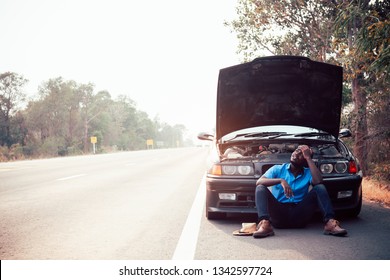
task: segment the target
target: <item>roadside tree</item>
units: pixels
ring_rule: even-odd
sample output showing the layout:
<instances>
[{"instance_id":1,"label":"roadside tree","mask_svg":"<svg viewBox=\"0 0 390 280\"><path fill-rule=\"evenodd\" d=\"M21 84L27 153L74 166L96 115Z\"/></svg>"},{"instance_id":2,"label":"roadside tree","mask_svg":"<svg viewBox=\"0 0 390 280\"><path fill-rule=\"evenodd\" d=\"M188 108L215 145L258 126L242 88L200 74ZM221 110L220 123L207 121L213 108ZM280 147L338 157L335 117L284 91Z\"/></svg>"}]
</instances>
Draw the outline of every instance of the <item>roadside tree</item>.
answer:
<instances>
[{"instance_id":1,"label":"roadside tree","mask_svg":"<svg viewBox=\"0 0 390 280\"><path fill-rule=\"evenodd\" d=\"M11 120L12 116L16 113L20 106L25 100L25 94L22 90L27 81L23 76L16 73L10 72L7 72L0 74L0 146L4 145L11 146L13 143L11 132Z\"/></svg>"}]
</instances>

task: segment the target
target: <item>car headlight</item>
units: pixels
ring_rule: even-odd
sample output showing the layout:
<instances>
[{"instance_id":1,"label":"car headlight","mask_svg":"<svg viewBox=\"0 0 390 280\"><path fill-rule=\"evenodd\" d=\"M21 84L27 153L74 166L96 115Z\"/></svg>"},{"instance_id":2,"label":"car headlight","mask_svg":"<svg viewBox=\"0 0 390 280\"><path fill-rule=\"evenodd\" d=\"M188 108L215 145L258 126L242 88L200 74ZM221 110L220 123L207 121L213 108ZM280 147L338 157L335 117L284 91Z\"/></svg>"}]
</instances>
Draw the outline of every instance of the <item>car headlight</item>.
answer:
<instances>
[{"instance_id":1,"label":"car headlight","mask_svg":"<svg viewBox=\"0 0 390 280\"><path fill-rule=\"evenodd\" d=\"M250 175L251 171L252 173L252 168L249 166L238 166L238 168L237 169L239 174L242 175Z\"/></svg>"},{"instance_id":2,"label":"car headlight","mask_svg":"<svg viewBox=\"0 0 390 280\"><path fill-rule=\"evenodd\" d=\"M245 176L254 175L254 169L252 165L248 165L248 164L244 165L224 164L215 164L212 168L209 173L212 175L217 175L219 176L223 175L232 176Z\"/></svg>"},{"instance_id":3,"label":"car headlight","mask_svg":"<svg viewBox=\"0 0 390 280\"><path fill-rule=\"evenodd\" d=\"M347 170L347 163L342 161L338 161L340 162L337 162L334 166L335 171L338 173L345 173Z\"/></svg>"},{"instance_id":4,"label":"car headlight","mask_svg":"<svg viewBox=\"0 0 390 280\"><path fill-rule=\"evenodd\" d=\"M325 164L321 164L320 167L320 171L325 174L328 174L332 172L333 170L333 165L329 163Z\"/></svg>"},{"instance_id":5,"label":"car headlight","mask_svg":"<svg viewBox=\"0 0 390 280\"><path fill-rule=\"evenodd\" d=\"M232 165L226 165L222 166L222 173L228 175L234 175L237 171L237 167Z\"/></svg>"},{"instance_id":6,"label":"car headlight","mask_svg":"<svg viewBox=\"0 0 390 280\"><path fill-rule=\"evenodd\" d=\"M348 172L348 162L344 161L336 161L338 162L328 163L324 163L320 164L320 171L324 174L328 174L332 173L343 174L347 172Z\"/></svg>"}]
</instances>

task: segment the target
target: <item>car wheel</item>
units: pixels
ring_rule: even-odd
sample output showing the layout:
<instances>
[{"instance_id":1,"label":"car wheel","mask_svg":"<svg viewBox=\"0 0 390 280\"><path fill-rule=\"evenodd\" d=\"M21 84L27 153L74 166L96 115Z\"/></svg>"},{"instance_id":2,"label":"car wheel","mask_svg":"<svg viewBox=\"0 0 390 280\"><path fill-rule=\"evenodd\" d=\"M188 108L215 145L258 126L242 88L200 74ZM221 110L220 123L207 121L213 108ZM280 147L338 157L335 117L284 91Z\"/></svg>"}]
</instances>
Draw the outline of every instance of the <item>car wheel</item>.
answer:
<instances>
[{"instance_id":1,"label":"car wheel","mask_svg":"<svg viewBox=\"0 0 390 280\"><path fill-rule=\"evenodd\" d=\"M361 196L358 204L355 208L348 210L346 210L341 212L341 215L349 218L353 218L358 216L361 211L362 205L362 198Z\"/></svg>"},{"instance_id":2,"label":"car wheel","mask_svg":"<svg viewBox=\"0 0 390 280\"><path fill-rule=\"evenodd\" d=\"M350 217L354 217L358 216L361 211L362 203L362 198L361 196L359 202L358 206L351 210L347 212L347 215Z\"/></svg>"},{"instance_id":3,"label":"car wheel","mask_svg":"<svg viewBox=\"0 0 390 280\"><path fill-rule=\"evenodd\" d=\"M206 193L206 205L205 210L206 217L208 220L212 220L223 219L226 217L226 213L222 212L212 212L208 210L210 206L210 202L212 197L211 198L211 194L208 190Z\"/></svg>"}]
</instances>

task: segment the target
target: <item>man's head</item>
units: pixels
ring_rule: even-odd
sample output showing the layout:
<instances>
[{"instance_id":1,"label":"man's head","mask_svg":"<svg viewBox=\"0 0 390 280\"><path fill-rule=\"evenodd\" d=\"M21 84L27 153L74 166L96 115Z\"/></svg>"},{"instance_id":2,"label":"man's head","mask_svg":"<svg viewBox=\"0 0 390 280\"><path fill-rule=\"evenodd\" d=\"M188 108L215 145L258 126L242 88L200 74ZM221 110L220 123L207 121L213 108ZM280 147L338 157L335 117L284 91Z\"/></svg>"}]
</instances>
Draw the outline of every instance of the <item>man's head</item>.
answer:
<instances>
[{"instance_id":1,"label":"man's head","mask_svg":"<svg viewBox=\"0 0 390 280\"><path fill-rule=\"evenodd\" d=\"M306 145L300 145L292 154L290 160L290 162L294 165L298 167L302 167L306 165L307 163L305 156L305 155L311 157L312 157L313 153L313 151Z\"/></svg>"}]
</instances>

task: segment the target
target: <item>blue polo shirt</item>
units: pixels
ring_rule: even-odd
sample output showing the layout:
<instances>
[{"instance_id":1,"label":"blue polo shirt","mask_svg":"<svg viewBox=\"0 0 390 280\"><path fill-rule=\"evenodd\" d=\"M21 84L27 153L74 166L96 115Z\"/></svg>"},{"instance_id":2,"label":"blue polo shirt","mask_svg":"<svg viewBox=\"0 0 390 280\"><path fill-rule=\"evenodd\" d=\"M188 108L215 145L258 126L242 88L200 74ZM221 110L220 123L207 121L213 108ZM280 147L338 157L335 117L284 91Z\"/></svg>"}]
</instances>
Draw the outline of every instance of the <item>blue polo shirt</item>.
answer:
<instances>
[{"instance_id":1,"label":"blue polo shirt","mask_svg":"<svg viewBox=\"0 0 390 280\"><path fill-rule=\"evenodd\" d=\"M279 184L272 186L271 189L272 193L276 199L280 202L285 203L297 203L301 201L308 192L309 187L311 183L312 179L311 173L309 168L304 168L303 172L296 177L292 173L290 170L290 163L286 163L281 165L275 165L266 171L263 176L270 179L281 178L285 179L291 187L294 195L293 197L287 198L284 194L283 187Z\"/></svg>"}]
</instances>

